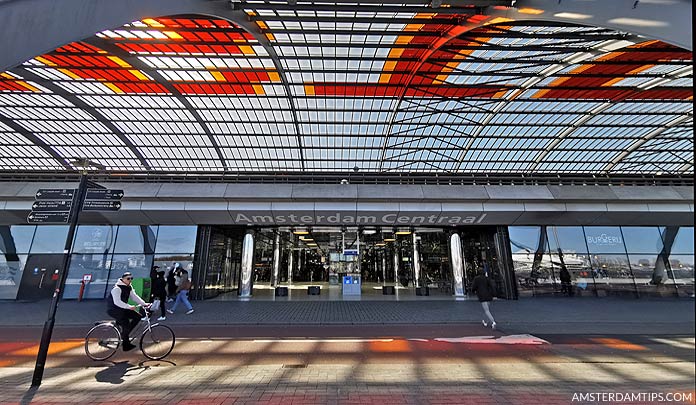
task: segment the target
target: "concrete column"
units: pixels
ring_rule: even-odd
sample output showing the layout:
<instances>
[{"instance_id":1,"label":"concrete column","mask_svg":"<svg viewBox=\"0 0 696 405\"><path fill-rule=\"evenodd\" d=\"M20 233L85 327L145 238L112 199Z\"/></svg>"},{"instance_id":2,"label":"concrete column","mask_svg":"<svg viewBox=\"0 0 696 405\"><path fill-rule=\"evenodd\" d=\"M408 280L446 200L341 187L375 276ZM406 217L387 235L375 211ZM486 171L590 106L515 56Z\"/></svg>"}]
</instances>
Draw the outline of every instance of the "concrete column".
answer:
<instances>
[{"instance_id":1,"label":"concrete column","mask_svg":"<svg viewBox=\"0 0 696 405\"><path fill-rule=\"evenodd\" d=\"M280 263L280 235L279 231L276 231L275 239L274 243L273 260L273 271L271 283L271 286L277 286L278 282Z\"/></svg>"},{"instance_id":2,"label":"concrete column","mask_svg":"<svg viewBox=\"0 0 696 405\"><path fill-rule=\"evenodd\" d=\"M465 296L464 291L464 264L462 255L461 240L459 233L452 233L450 236L450 251L454 284L454 296L461 297Z\"/></svg>"},{"instance_id":3,"label":"concrete column","mask_svg":"<svg viewBox=\"0 0 696 405\"><path fill-rule=\"evenodd\" d=\"M244 297L250 297L252 293L253 262L254 252L254 237L252 231L248 231L244 237L243 241L242 254L241 278L240 281L239 296Z\"/></svg>"},{"instance_id":4,"label":"concrete column","mask_svg":"<svg viewBox=\"0 0 696 405\"><path fill-rule=\"evenodd\" d=\"M417 236L416 232L413 232L412 235L413 259L414 283L415 287L420 287L420 258L418 246L417 241Z\"/></svg>"}]
</instances>

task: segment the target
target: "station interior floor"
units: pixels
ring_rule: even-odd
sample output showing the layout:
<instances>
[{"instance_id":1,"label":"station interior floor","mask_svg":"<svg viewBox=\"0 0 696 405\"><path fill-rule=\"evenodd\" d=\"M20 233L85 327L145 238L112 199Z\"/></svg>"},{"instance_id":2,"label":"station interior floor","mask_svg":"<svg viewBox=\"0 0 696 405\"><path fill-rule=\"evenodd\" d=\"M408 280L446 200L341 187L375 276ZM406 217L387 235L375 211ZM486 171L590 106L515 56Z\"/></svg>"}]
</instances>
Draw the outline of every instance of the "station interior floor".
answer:
<instances>
[{"instance_id":1,"label":"station interior floor","mask_svg":"<svg viewBox=\"0 0 696 405\"><path fill-rule=\"evenodd\" d=\"M299 282L290 284L282 283L278 286L288 287L288 296L275 296L275 289L267 283L254 284L251 297L241 297L234 291L222 294L208 300L217 301L262 300L275 301L390 301L413 300L466 300L471 298L465 297L454 297L451 292L442 292L436 288L429 288L429 296L417 296L415 286L404 287L400 285L396 286L394 295L383 295L382 290L382 283L362 283L360 295L344 295L342 285L331 285L327 282ZM308 295L308 286L320 286L320 295ZM388 286L394 286L394 283L387 283Z\"/></svg>"}]
</instances>

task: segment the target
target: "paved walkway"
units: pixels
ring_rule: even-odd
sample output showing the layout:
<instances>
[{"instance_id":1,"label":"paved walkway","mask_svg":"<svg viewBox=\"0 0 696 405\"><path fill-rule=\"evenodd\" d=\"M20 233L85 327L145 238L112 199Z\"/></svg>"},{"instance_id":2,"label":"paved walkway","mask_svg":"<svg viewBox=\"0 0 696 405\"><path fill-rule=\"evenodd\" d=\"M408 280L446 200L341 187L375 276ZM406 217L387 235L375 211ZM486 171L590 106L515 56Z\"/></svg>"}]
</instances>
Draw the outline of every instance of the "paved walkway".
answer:
<instances>
[{"instance_id":1,"label":"paved walkway","mask_svg":"<svg viewBox=\"0 0 696 405\"><path fill-rule=\"evenodd\" d=\"M52 403L149 404L543 404L598 403L612 395L631 393L638 395L632 403L657 403L647 395L677 395L682 403L696 403L694 357L694 300L669 299L640 300L611 298L590 299L544 298L515 301L495 301L492 307L501 327L495 331L480 325L481 306L475 301L332 302L322 301L286 302L259 301L193 302L197 312L191 315L177 314L166 318L179 337L174 352L164 361L146 361L140 352L117 353L111 362L91 362L84 354L82 337L93 320L103 318L104 301L64 302L59 306L58 319L43 384L37 389L29 388L39 339L49 302L0 304L0 404Z\"/></svg>"},{"instance_id":2,"label":"paved walkway","mask_svg":"<svg viewBox=\"0 0 696 405\"><path fill-rule=\"evenodd\" d=\"M478 324L482 315L480 304L476 301L424 301L303 301L281 302L263 301L231 302L205 301L194 302L195 312L189 316L182 312L167 316L166 323L174 325L267 325L274 326L311 325L409 325ZM694 334L694 300L687 299L569 298L538 298L514 301L498 300L493 302L492 309L500 328L511 333L626 334L656 333L669 334ZM11 326L41 326L47 318L49 301L32 303L0 302L0 328ZM85 326L105 317L105 301L66 301L59 304L56 326Z\"/></svg>"}]
</instances>

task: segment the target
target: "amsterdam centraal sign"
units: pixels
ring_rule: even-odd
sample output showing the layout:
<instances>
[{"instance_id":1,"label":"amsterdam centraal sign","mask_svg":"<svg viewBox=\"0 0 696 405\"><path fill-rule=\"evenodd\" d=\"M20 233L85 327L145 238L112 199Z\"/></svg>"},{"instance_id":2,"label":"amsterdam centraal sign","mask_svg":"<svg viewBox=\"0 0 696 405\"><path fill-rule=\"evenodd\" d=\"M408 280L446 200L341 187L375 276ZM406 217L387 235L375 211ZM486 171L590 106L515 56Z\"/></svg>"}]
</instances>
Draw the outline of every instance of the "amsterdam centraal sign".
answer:
<instances>
[{"instance_id":1,"label":"amsterdam centraal sign","mask_svg":"<svg viewBox=\"0 0 696 405\"><path fill-rule=\"evenodd\" d=\"M486 212L479 215L452 215L440 214L418 215L399 213L387 213L374 215L356 214L349 214L337 212L332 214L301 214L297 213L279 214L254 215L247 213L237 213L232 215L234 222L238 224L263 225L321 224L326 225L441 225L464 225L481 224L487 216Z\"/></svg>"}]
</instances>

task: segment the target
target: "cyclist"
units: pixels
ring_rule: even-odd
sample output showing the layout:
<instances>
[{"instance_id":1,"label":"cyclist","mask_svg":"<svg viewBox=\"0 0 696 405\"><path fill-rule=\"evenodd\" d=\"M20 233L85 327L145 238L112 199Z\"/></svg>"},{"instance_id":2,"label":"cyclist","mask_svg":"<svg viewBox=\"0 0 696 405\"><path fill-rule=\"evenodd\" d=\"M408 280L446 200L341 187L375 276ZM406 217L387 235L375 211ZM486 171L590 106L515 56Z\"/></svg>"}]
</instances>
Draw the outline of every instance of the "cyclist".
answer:
<instances>
[{"instance_id":1,"label":"cyclist","mask_svg":"<svg viewBox=\"0 0 696 405\"><path fill-rule=\"evenodd\" d=\"M128 304L128 300L131 299L142 306L147 307L148 305L133 289L131 285L133 277L130 272L125 272L119 280L115 284L107 298L107 312L109 316L113 317L121 328L121 332L123 343L123 351L129 351L137 346L130 343L129 334L141 319L142 315L139 312L138 307Z\"/></svg>"}]
</instances>

